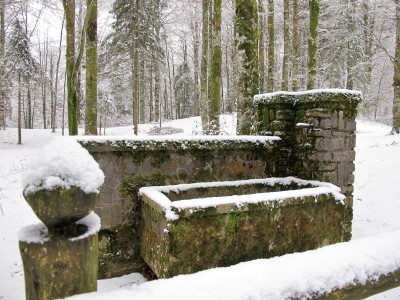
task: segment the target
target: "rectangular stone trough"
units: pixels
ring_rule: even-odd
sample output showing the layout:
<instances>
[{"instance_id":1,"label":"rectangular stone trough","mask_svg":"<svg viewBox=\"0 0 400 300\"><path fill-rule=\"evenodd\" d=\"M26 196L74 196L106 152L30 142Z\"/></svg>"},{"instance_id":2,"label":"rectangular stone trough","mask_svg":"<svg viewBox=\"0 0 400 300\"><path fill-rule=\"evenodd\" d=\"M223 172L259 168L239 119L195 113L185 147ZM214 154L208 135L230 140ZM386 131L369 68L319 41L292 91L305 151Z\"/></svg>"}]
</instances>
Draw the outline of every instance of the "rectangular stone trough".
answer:
<instances>
[{"instance_id":1,"label":"rectangular stone trough","mask_svg":"<svg viewBox=\"0 0 400 300\"><path fill-rule=\"evenodd\" d=\"M345 196L340 193L340 189L332 184L313 181L307 181L289 177L223 182L217 182L151 187L142 187L139 192L141 198L142 214L141 255L159 278L166 278L181 274L187 274L210 268L227 266L245 261L282 255L289 253L304 251L343 241L346 225L346 211Z\"/></svg>"}]
</instances>

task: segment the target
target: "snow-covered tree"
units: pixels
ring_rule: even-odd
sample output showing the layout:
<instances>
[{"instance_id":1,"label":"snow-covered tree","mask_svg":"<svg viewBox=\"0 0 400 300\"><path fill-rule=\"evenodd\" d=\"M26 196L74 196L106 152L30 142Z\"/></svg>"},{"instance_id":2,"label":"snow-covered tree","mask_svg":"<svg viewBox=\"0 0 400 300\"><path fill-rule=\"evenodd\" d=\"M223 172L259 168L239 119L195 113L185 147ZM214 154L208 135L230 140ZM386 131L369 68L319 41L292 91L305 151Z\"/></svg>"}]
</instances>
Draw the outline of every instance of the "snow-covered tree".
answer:
<instances>
[{"instance_id":1,"label":"snow-covered tree","mask_svg":"<svg viewBox=\"0 0 400 300\"><path fill-rule=\"evenodd\" d=\"M18 83L18 144L21 144L21 107L23 82L29 83L30 79L34 77L38 69L38 66L31 53L29 45L29 39L26 32L23 28L19 19L15 19L12 30L10 34L9 42L6 57L6 68L17 77ZM30 88L28 84L27 93L28 101L30 96ZM31 107L28 106L28 115L31 115Z\"/></svg>"},{"instance_id":2,"label":"snow-covered tree","mask_svg":"<svg viewBox=\"0 0 400 300\"><path fill-rule=\"evenodd\" d=\"M191 71L186 57L183 63L178 66L174 80L175 94L175 106L176 114L177 118L186 118L192 115L193 109L193 88L194 84L191 75Z\"/></svg>"}]
</instances>

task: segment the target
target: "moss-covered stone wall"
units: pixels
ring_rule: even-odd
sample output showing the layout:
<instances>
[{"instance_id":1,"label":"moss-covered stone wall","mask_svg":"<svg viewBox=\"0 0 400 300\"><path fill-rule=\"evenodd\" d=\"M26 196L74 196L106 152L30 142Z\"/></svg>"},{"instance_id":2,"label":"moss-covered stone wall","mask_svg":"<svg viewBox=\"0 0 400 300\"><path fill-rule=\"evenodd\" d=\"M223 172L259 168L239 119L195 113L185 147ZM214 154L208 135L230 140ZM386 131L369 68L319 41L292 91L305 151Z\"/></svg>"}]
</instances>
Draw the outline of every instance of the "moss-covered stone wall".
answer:
<instances>
[{"instance_id":1,"label":"moss-covered stone wall","mask_svg":"<svg viewBox=\"0 0 400 300\"><path fill-rule=\"evenodd\" d=\"M99 274L101 278L121 275L140 270L145 264L140 256L139 231L141 225L140 204L137 195L138 189L143 186L259 178L295 176L304 179L313 179L330 182L340 187L347 198L344 221L347 225L347 234L344 240L351 239L352 203L355 137L357 106L361 99L361 93L347 90L322 90L294 93L282 92L255 96L254 106L256 117L255 129L258 137L240 138L209 138L205 137L176 139L172 138L136 139L121 139L81 138L80 142L93 156L107 177L101 191L99 204L96 210L102 220L102 229L99 235ZM279 136L280 140L260 138L261 135Z\"/></svg>"},{"instance_id":2,"label":"moss-covered stone wall","mask_svg":"<svg viewBox=\"0 0 400 300\"><path fill-rule=\"evenodd\" d=\"M191 139L156 139L142 140L136 139L128 140L120 139L104 141L96 140L80 140L99 164L105 175L105 182L101 188L100 199L99 203L95 210L102 220L102 229L99 235L99 274L101 278L117 276L141 270L145 265L140 255L139 231L141 226L140 203L137 194L138 189L144 186L199 182L220 181L260 178L276 176L276 149L275 145L277 138L254 137L242 138L209 138Z\"/></svg>"},{"instance_id":3,"label":"moss-covered stone wall","mask_svg":"<svg viewBox=\"0 0 400 300\"><path fill-rule=\"evenodd\" d=\"M356 123L357 107L362 98L362 94L356 91L346 90L314 90L303 92L281 92L259 95L255 96L254 102L257 115L257 132L261 135L275 135L281 137L281 141L277 143L279 146L277 168L279 174L296 176L303 179L313 179L332 183L340 187L342 192L347 197L347 213L346 220L348 228L347 240L351 239L352 203L352 198L355 164L354 166L356 138Z\"/></svg>"}]
</instances>

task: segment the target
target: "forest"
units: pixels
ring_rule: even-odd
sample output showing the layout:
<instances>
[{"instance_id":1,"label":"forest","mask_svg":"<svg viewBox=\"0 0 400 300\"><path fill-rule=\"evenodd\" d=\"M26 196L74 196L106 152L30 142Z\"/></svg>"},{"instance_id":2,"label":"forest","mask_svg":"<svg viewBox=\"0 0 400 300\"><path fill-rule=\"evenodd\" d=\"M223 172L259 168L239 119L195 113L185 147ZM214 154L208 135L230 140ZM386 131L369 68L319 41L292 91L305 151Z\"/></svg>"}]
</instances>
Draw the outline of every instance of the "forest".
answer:
<instances>
[{"instance_id":1,"label":"forest","mask_svg":"<svg viewBox=\"0 0 400 300\"><path fill-rule=\"evenodd\" d=\"M175 0L0 0L0 127L42 128L54 131L58 128L70 135L78 135L78 128L84 128L84 133L90 135L101 134L104 127L133 125L133 134L137 134L139 124L152 122L161 126L164 121L195 116L202 116L202 132L208 134L220 134L219 115L237 113L238 134L251 134L251 121L249 117L253 95L267 92L335 88L361 90L365 98L359 108L359 117L392 125L393 132L400 132L400 5L398 0ZM21 129L17 140L21 144Z\"/></svg>"}]
</instances>

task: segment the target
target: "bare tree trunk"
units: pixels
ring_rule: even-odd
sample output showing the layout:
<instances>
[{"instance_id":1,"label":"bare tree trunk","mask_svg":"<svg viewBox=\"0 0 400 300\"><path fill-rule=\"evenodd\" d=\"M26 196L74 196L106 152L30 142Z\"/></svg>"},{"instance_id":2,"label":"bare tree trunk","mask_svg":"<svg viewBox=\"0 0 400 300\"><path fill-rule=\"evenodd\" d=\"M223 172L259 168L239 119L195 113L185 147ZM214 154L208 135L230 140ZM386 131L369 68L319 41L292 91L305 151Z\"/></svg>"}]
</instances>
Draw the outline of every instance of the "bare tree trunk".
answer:
<instances>
[{"instance_id":1,"label":"bare tree trunk","mask_svg":"<svg viewBox=\"0 0 400 300\"><path fill-rule=\"evenodd\" d=\"M82 67L80 63L76 68L77 68L76 84L77 106L77 119L78 125L81 123L82 119L81 109L83 105L83 98L82 77ZM78 0L79 8L78 6L77 28L77 32L79 33L83 33L84 22L83 19L84 18L83 13L83 1ZM76 40L77 45L81 44L82 42L85 43L85 41L81 39L85 39L85 35L83 34L78 34L77 41ZM85 124L86 126L86 122L85 120Z\"/></svg>"},{"instance_id":2,"label":"bare tree trunk","mask_svg":"<svg viewBox=\"0 0 400 300\"><path fill-rule=\"evenodd\" d=\"M75 58L75 0L63 0L64 9L66 18L67 47L66 52L66 63L67 83L68 125L69 131L69 135L78 135L78 98L76 88L76 83Z\"/></svg>"},{"instance_id":3,"label":"bare tree trunk","mask_svg":"<svg viewBox=\"0 0 400 300\"><path fill-rule=\"evenodd\" d=\"M212 22L212 54L211 61L210 84L210 106L209 121L211 128L212 134L218 134L220 125L219 120L221 100L221 91L222 55L221 24L222 4L222 0L214 0L214 6Z\"/></svg>"},{"instance_id":4,"label":"bare tree trunk","mask_svg":"<svg viewBox=\"0 0 400 300\"><path fill-rule=\"evenodd\" d=\"M267 86L267 90L268 92L272 92L274 91L274 87L275 53L275 45L274 12L274 0L268 0L268 71Z\"/></svg>"},{"instance_id":5,"label":"bare tree trunk","mask_svg":"<svg viewBox=\"0 0 400 300\"><path fill-rule=\"evenodd\" d=\"M17 144L19 145L22 144L22 140L21 133L22 129L21 128L21 100L22 102L21 95L21 88L22 90L21 83L21 75L22 74L18 73L18 140Z\"/></svg>"},{"instance_id":6,"label":"bare tree trunk","mask_svg":"<svg viewBox=\"0 0 400 300\"><path fill-rule=\"evenodd\" d=\"M393 108L393 126L392 133L400 133L400 5L399 0L394 0L396 5L396 40L395 49L394 70L393 85L394 89Z\"/></svg>"},{"instance_id":7,"label":"bare tree trunk","mask_svg":"<svg viewBox=\"0 0 400 300\"><path fill-rule=\"evenodd\" d=\"M135 41L134 51L132 55L132 80L133 102L133 118L134 134L138 136L138 130L139 106L138 108L139 100L139 73L138 66L139 62L138 55L139 55L137 47L137 42Z\"/></svg>"},{"instance_id":8,"label":"bare tree trunk","mask_svg":"<svg viewBox=\"0 0 400 300\"><path fill-rule=\"evenodd\" d=\"M39 40L39 57L41 68L40 74L41 80L40 84L41 86L42 109L43 124L43 128L47 130L47 122L46 124L47 118L47 86L48 82L47 80L48 58L48 41L46 41L42 51L41 47L40 42Z\"/></svg>"},{"instance_id":9,"label":"bare tree trunk","mask_svg":"<svg viewBox=\"0 0 400 300\"><path fill-rule=\"evenodd\" d=\"M151 60L149 67L150 74L149 75L149 116L149 122L155 121L154 120L154 108L153 110L154 102L153 96L154 94L153 81L154 71L155 55L153 55L153 57Z\"/></svg>"},{"instance_id":10,"label":"bare tree trunk","mask_svg":"<svg viewBox=\"0 0 400 300\"><path fill-rule=\"evenodd\" d=\"M354 68L356 64L357 60L356 53L355 54L356 48L355 44L361 41L356 41L352 38L350 38L347 44L347 72L346 89L354 89L355 79ZM349 12L347 20L348 23L347 26L348 33L351 37L354 36L355 34L357 24L356 23L356 4L355 0L348 0L348 10Z\"/></svg>"},{"instance_id":11,"label":"bare tree trunk","mask_svg":"<svg viewBox=\"0 0 400 300\"><path fill-rule=\"evenodd\" d=\"M140 60L140 75L139 96L140 94L139 101L139 123L141 124L145 123L145 114L146 110L145 99L146 86L145 71L146 66L144 54L142 53Z\"/></svg>"},{"instance_id":12,"label":"bare tree trunk","mask_svg":"<svg viewBox=\"0 0 400 300\"><path fill-rule=\"evenodd\" d=\"M27 81L27 119L26 128L31 129L32 129L32 124L33 120L32 115L33 105L32 107L31 90L31 86L29 78Z\"/></svg>"},{"instance_id":13,"label":"bare tree trunk","mask_svg":"<svg viewBox=\"0 0 400 300\"><path fill-rule=\"evenodd\" d=\"M85 135L97 135L97 75L98 71L97 54L97 0L87 0L87 14L88 18L86 32L86 96L85 119Z\"/></svg>"},{"instance_id":14,"label":"bare tree trunk","mask_svg":"<svg viewBox=\"0 0 400 300\"><path fill-rule=\"evenodd\" d=\"M264 45L265 37L265 16L264 1L262 0L258 0L258 4L259 24L259 41L258 46L259 68L259 86L260 92L264 92L265 90L265 49Z\"/></svg>"},{"instance_id":15,"label":"bare tree trunk","mask_svg":"<svg viewBox=\"0 0 400 300\"><path fill-rule=\"evenodd\" d=\"M199 28L198 21L194 22L194 49L193 47L194 55L193 59L194 69L194 115L200 115L200 102L199 83L199 47L200 41L199 32Z\"/></svg>"},{"instance_id":16,"label":"bare tree trunk","mask_svg":"<svg viewBox=\"0 0 400 300\"><path fill-rule=\"evenodd\" d=\"M201 112L202 124L203 130L206 130L209 122L208 117L208 78L209 44L209 15L210 0L202 0L202 48L201 71Z\"/></svg>"},{"instance_id":17,"label":"bare tree trunk","mask_svg":"<svg viewBox=\"0 0 400 300\"><path fill-rule=\"evenodd\" d=\"M64 136L65 118L65 110L66 94L67 78L67 74L65 71L64 79L63 90L63 94L62 111L62 136Z\"/></svg>"},{"instance_id":18,"label":"bare tree trunk","mask_svg":"<svg viewBox=\"0 0 400 300\"><path fill-rule=\"evenodd\" d=\"M6 104L5 81L5 72L3 63L1 63L0 66L0 131L2 127L4 129L5 129L6 123ZM0 0L0 60L3 60L5 51L5 19L4 21L5 15L5 0Z\"/></svg>"},{"instance_id":19,"label":"bare tree trunk","mask_svg":"<svg viewBox=\"0 0 400 300\"><path fill-rule=\"evenodd\" d=\"M296 92L299 88L299 78L298 80L299 72L299 64L300 54L299 33L299 0L292 0L293 2L293 25L292 29L293 35L293 58L292 79L292 90Z\"/></svg>"},{"instance_id":20,"label":"bare tree trunk","mask_svg":"<svg viewBox=\"0 0 400 300\"><path fill-rule=\"evenodd\" d=\"M155 117L155 121L161 121L160 100L161 81L160 74L160 68L159 63L156 59L154 71L154 81L155 79L154 86L155 84L154 91L155 106L154 109Z\"/></svg>"},{"instance_id":21,"label":"bare tree trunk","mask_svg":"<svg viewBox=\"0 0 400 300\"><path fill-rule=\"evenodd\" d=\"M320 0L309 0L310 14L309 36L308 43L308 75L307 90L316 89L317 60L318 36L319 10L320 8L319 4Z\"/></svg>"},{"instance_id":22,"label":"bare tree trunk","mask_svg":"<svg viewBox=\"0 0 400 300\"><path fill-rule=\"evenodd\" d=\"M290 20L289 7L290 5L289 0L284 0L284 52L283 59L282 80L282 90L286 92L289 88L289 67L290 47L290 23L289 25Z\"/></svg>"},{"instance_id":23,"label":"bare tree trunk","mask_svg":"<svg viewBox=\"0 0 400 300\"><path fill-rule=\"evenodd\" d=\"M258 82L259 84L258 49L258 5L256 0L250 0L244 1L236 0L235 3L235 54L235 79L237 106L237 133L247 135L252 134L253 116L252 110L253 104L253 96L259 91Z\"/></svg>"},{"instance_id":24,"label":"bare tree trunk","mask_svg":"<svg viewBox=\"0 0 400 300\"><path fill-rule=\"evenodd\" d=\"M54 100L52 114L52 130L53 134L55 132L56 124L57 108L58 88L59 74L59 70L61 55L61 49L63 36L63 32L65 19L65 15L64 13L60 34L60 38L58 51L58 55L56 68L55 73L55 81L54 96ZM64 123L64 120L61 122ZM64 111L63 110L63 113L64 115ZM64 126L63 123L62 126ZM64 110L64 106L63 109Z\"/></svg>"}]
</instances>

